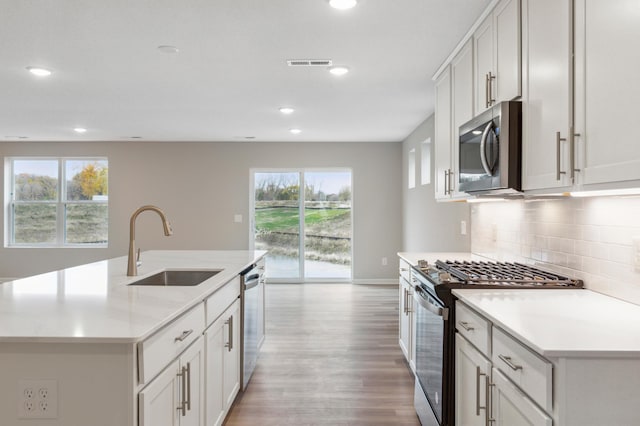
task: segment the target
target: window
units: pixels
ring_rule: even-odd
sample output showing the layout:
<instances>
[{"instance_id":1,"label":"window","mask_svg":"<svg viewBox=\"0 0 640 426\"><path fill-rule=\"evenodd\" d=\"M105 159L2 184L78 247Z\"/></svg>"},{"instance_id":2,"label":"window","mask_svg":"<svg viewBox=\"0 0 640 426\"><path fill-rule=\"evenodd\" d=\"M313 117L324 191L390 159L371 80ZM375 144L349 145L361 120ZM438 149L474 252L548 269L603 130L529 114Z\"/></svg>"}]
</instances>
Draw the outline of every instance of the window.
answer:
<instances>
[{"instance_id":1,"label":"window","mask_svg":"<svg viewBox=\"0 0 640 426\"><path fill-rule=\"evenodd\" d=\"M431 139L427 138L421 145L421 184L424 185L430 184L431 168Z\"/></svg>"},{"instance_id":2,"label":"window","mask_svg":"<svg viewBox=\"0 0 640 426\"><path fill-rule=\"evenodd\" d=\"M75 246L106 246L108 242L108 160L104 158L8 158L7 163L9 170L9 199L8 238L9 246L37 246L52 247Z\"/></svg>"},{"instance_id":3,"label":"window","mask_svg":"<svg viewBox=\"0 0 640 426\"><path fill-rule=\"evenodd\" d=\"M408 154L408 188L411 189L415 188L416 184L416 154L415 149L411 149Z\"/></svg>"}]
</instances>

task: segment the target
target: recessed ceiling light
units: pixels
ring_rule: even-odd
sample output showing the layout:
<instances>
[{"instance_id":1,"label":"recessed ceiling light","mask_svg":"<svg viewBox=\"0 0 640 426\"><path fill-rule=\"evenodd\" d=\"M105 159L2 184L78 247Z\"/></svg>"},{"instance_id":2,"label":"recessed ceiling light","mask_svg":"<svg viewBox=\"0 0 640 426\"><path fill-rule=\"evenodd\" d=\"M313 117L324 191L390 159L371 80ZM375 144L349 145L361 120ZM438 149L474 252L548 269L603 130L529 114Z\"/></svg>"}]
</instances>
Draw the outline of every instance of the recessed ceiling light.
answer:
<instances>
[{"instance_id":1,"label":"recessed ceiling light","mask_svg":"<svg viewBox=\"0 0 640 426\"><path fill-rule=\"evenodd\" d=\"M88 130L85 128L80 127L76 127L73 129L76 133L80 133L81 134L86 132Z\"/></svg>"},{"instance_id":2,"label":"recessed ceiling light","mask_svg":"<svg viewBox=\"0 0 640 426\"><path fill-rule=\"evenodd\" d=\"M289 115L287 114L292 114L295 110L293 108L289 107L283 107L279 108L279 111L284 114Z\"/></svg>"},{"instance_id":3,"label":"recessed ceiling light","mask_svg":"<svg viewBox=\"0 0 640 426\"><path fill-rule=\"evenodd\" d=\"M357 4L357 0L330 0L329 3L331 7L342 10L349 9L355 7Z\"/></svg>"},{"instance_id":4,"label":"recessed ceiling light","mask_svg":"<svg viewBox=\"0 0 640 426\"><path fill-rule=\"evenodd\" d=\"M294 134L298 134L301 133L301 129L296 128L293 128L289 129L290 133Z\"/></svg>"},{"instance_id":5,"label":"recessed ceiling light","mask_svg":"<svg viewBox=\"0 0 640 426\"><path fill-rule=\"evenodd\" d=\"M53 73L49 70L44 68L30 66L25 68L34 75L41 77L43 77L51 75Z\"/></svg>"},{"instance_id":6,"label":"recessed ceiling light","mask_svg":"<svg viewBox=\"0 0 640 426\"><path fill-rule=\"evenodd\" d=\"M337 76L341 76L348 73L349 72L349 68L345 66L333 66L329 68L329 72Z\"/></svg>"},{"instance_id":7,"label":"recessed ceiling light","mask_svg":"<svg viewBox=\"0 0 640 426\"><path fill-rule=\"evenodd\" d=\"M161 45L156 48L161 52L170 54L179 53L179 49L175 46L167 45Z\"/></svg>"}]
</instances>

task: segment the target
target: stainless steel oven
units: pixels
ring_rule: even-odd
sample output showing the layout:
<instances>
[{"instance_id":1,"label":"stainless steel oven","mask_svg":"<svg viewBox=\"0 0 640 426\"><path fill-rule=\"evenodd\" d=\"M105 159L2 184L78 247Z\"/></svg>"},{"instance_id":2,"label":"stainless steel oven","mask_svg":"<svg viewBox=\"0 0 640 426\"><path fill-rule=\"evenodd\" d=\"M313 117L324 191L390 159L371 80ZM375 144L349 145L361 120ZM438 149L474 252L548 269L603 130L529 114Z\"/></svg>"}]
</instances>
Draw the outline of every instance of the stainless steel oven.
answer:
<instances>
[{"instance_id":1,"label":"stainless steel oven","mask_svg":"<svg viewBox=\"0 0 640 426\"><path fill-rule=\"evenodd\" d=\"M414 405L423 426L455 426L455 299L450 290L457 288L498 288L502 289L515 288L546 289L579 288L583 286L582 281L565 277L555 273L519 263L474 261L468 262L438 260L435 264L420 268L413 265L414 275L418 282L414 290L416 325L416 350L415 359L416 375Z\"/></svg>"},{"instance_id":2,"label":"stainless steel oven","mask_svg":"<svg viewBox=\"0 0 640 426\"><path fill-rule=\"evenodd\" d=\"M420 387L420 391L416 392L415 407L422 424L430 426L438 426L442 424L445 416L443 412L443 401L446 390L444 373L445 365L445 324L448 320L449 309L438 299L429 293L427 289L421 285L417 285L414 290L414 297L416 309L416 357L415 361L416 371L416 387Z\"/></svg>"}]
</instances>

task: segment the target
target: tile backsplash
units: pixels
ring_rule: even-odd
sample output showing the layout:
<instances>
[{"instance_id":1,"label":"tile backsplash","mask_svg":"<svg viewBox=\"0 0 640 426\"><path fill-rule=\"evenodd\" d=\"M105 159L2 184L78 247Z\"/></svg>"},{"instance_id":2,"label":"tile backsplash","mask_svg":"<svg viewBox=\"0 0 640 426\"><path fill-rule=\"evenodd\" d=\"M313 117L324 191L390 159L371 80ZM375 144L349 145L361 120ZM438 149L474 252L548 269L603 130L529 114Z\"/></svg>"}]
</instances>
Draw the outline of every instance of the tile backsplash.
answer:
<instances>
[{"instance_id":1,"label":"tile backsplash","mask_svg":"<svg viewBox=\"0 0 640 426\"><path fill-rule=\"evenodd\" d=\"M640 305L640 266L636 269L636 252L640 252L640 197L567 198L551 200L511 200L502 202L473 204L471 208L471 252L497 260L522 262L537 265L574 277L583 279L587 288L635 303Z\"/></svg>"}]
</instances>

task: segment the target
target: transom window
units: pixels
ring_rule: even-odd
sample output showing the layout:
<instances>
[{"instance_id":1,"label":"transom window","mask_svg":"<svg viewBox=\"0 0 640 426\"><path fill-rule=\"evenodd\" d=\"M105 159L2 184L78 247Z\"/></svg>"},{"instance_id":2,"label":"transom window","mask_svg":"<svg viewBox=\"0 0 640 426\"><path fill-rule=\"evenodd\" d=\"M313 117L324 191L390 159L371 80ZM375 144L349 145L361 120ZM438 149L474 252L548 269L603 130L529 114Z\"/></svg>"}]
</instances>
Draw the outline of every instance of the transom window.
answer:
<instances>
[{"instance_id":1,"label":"transom window","mask_svg":"<svg viewBox=\"0 0 640 426\"><path fill-rule=\"evenodd\" d=\"M36 246L53 247L76 246L91 246L106 247L108 243L108 160L104 158L25 158L7 158L9 174L9 189L8 239L8 246Z\"/></svg>"}]
</instances>

